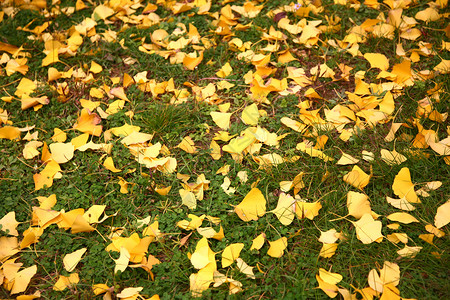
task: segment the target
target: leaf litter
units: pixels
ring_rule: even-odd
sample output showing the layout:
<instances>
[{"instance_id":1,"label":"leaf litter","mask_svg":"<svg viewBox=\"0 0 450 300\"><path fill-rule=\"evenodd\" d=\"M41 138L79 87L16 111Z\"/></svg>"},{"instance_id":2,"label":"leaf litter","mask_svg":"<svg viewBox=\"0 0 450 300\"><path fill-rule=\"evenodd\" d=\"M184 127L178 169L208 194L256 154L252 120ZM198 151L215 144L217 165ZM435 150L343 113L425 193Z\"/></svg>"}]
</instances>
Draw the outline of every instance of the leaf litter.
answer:
<instances>
[{"instance_id":1,"label":"leaf litter","mask_svg":"<svg viewBox=\"0 0 450 300\"><path fill-rule=\"evenodd\" d=\"M50 5L41 1L3 1L0 21L4 24L16 18L22 10L37 10L42 17L16 29L40 45L40 49L0 42L2 76L16 79L9 94L4 85L0 115L0 138L20 145L20 151L14 155L40 164L29 171L36 191L43 195L52 185L60 185L74 159L86 152L88 156L97 151L102 154L98 165L106 169L123 194L132 194L135 183L127 181L135 171L126 167L135 160L138 168L159 176L176 175L180 188L174 196L189 214L179 216L175 223L181 233L192 231L179 240L181 248L191 241L196 244L194 252L183 252L190 260L192 273L186 283L193 297L200 297L204 291L227 284L230 295L246 290L247 281L261 279L265 274L257 263L258 275L247 262L257 252L278 260L289 252L295 236L258 230L256 237L234 243L226 239L221 249L213 240L222 241L229 232L274 214L282 226L292 226L295 218L311 223L327 209L319 199L303 199L310 178L304 172L279 183L280 191L276 205L258 179L248 184L250 168L244 165L250 157L261 170L268 172L279 165L296 163L305 154L312 159L339 166L343 173L340 180L346 183L348 216L344 216L353 226L352 232L362 244L381 243L404 243L404 248L397 251L399 257L414 258L424 247L406 245L419 242L405 233L384 234L386 228L394 229L412 223L422 223L425 229L419 238L432 245L434 238L443 238L450 219L449 199L443 199L429 224L413 212L422 209L420 198L446 185L439 181L428 182L419 190L409 167L403 166L390 184L392 192L398 199L385 195L387 203L397 210L387 215L377 214L367 193L369 184L377 184L379 174L373 172L374 159L391 167L403 164L411 158L434 155L442 158L442 163L450 165L450 148L449 127L444 127L449 113L434 104L445 98L445 87L437 83L427 91L424 99L417 99L417 111L408 121L397 122L396 115L400 104L396 102L409 88L450 72L449 60L442 58L450 49L449 43L433 44L421 39L423 27L433 21L448 20L447 1L434 1L414 11L414 1L333 1L340 9L358 11L363 8L378 13L376 19L352 20L348 31L341 31L342 19L338 14L328 15L328 5L318 1L285 2L267 10L265 1L224 1L217 6L211 1L108 1L97 5L79 0L64 6L56 0ZM15 210L6 212L0 220L0 281L11 296L22 292L26 299L38 298L47 292L31 288L30 281L36 284L42 271L38 264L24 265L20 260L22 254L41 242L44 231L69 230L73 236L87 232L91 236L100 235L114 266L113 274L126 272L131 268L140 268L152 278L164 275L150 271L160 262L151 243L165 243L166 233L160 231L157 216L149 215L141 225L147 227L138 232L127 226L113 228L105 222L122 212L105 205L60 208L65 205L54 195L38 197L39 206L31 206L29 221L17 222ZM195 134L185 135L176 146L154 139L154 133L132 123L139 112L133 109L131 88L135 88L158 100L165 96L171 106L194 102L211 105L206 130L215 132L206 139L212 160L227 162L231 159L242 167L235 180L227 163L216 173L225 177L217 183L230 200L229 217L237 215L232 226L223 218L197 213L206 206L205 194L217 192L216 180L197 173L180 174L181 152L197 157L204 147ZM203 66L215 66L215 76L204 86L199 79L180 84L173 78L165 80L137 67L136 72L121 72L114 77L97 62L70 65L65 62L74 57L95 55L97 43L114 43L119 49L128 50L128 40L119 38L121 31L129 28L143 30L152 28L147 37L137 40L140 55L158 56L169 65L179 66L186 72L196 73ZM400 299L399 283L402 279L399 264L385 260L383 267L369 271L366 287L354 287L351 279L319 267L316 277L318 288L332 299L339 294L345 299L354 299L357 294L365 298ZM42 129L15 121L19 112L13 104L18 102L21 110L49 110L56 102L41 92L44 87L56 94L56 101L68 105L82 86L90 86L78 100L78 112L66 126L54 127L51 139L44 139ZM379 127L391 128L384 140L410 143L410 153L384 149L377 153L346 153L333 157L326 131L343 142ZM90 249L83 247L63 254L60 259L66 272L52 279L52 290L60 292L90 281L79 276L79 264L90 259ZM121 299L159 299L158 294L148 298L141 294L143 287L121 286L120 292L109 286L112 278L104 278L104 282L92 284L92 293L109 299L114 295ZM318 257L331 259L349 236L332 228L313 237L323 244L316 252ZM296 115L276 115L278 130L266 128L265 120L276 99L290 96L300 100L293 105L299 110ZM325 60L310 66L300 64L302 53L319 48L344 55L349 59L332 64L326 55L319 58ZM375 38L396 41L395 55L364 51L366 43ZM82 11L85 16L69 29L56 32L49 29L54 23L54 15L70 16ZM318 84L341 84L351 82L351 88L331 99ZM249 100L244 107L237 107L224 96L242 86ZM296 156L279 155L280 145L288 135L296 135ZM233 61L216 61L213 56L220 41L232 51ZM194 24L175 21L200 15L208 23L209 31ZM166 197L173 186L158 186L152 182L154 192ZM356 71L351 58L368 61L367 69ZM46 79L36 76L32 69L35 61L47 74ZM110 124L110 117L120 113L126 117L119 126ZM254 42L244 34L253 28L260 31L259 40ZM122 145L129 153L128 162L114 153ZM264 28L253 24L256 17L271 19ZM125 65L136 65L137 55L124 58ZM426 59L434 59L432 68L422 68ZM102 236L99 230L103 226L111 230L108 236ZM325 35L343 32L342 39ZM447 40L450 36L448 26L442 30ZM246 128L236 131L235 122ZM239 68L240 64L249 70L244 74ZM107 216L105 209L116 212ZM211 226L201 227L206 220Z\"/></svg>"}]
</instances>

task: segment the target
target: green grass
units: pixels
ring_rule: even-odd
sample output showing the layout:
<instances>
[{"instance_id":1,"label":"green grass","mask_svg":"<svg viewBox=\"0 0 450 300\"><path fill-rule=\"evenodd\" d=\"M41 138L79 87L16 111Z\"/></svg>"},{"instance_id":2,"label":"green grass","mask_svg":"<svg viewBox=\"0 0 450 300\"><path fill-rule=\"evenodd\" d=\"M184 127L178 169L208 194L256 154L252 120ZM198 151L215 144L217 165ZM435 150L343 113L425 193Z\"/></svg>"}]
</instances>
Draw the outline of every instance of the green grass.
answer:
<instances>
[{"instance_id":1,"label":"green grass","mask_svg":"<svg viewBox=\"0 0 450 300\"><path fill-rule=\"evenodd\" d=\"M93 205L106 205L105 214L112 217L99 224L92 224L97 231L72 234L54 224L45 229L38 241L11 257L26 268L36 264L37 270L23 294L40 293L42 299L102 299L92 293L92 285L103 283L112 289L114 298L125 288L142 287L142 299L158 294L162 299L191 299L189 277L196 272L189 258L202 236L196 231L187 231L176 226L179 221L189 219L188 214L213 216L220 219L220 226L205 219L201 227L212 226L217 232L222 225L225 237L221 240L208 239L208 245L215 254L218 272L242 283L243 292L229 296L229 283L207 289L201 296L206 299L326 299L327 295L319 288L316 276L321 268L343 275L343 280L336 285L353 293L368 287L368 274L373 269L381 269L385 261L397 263L400 268L399 294L404 298L441 299L448 297L449 229L443 226L445 237L434 237L433 246L419 238L426 224L433 224L437 209L448 200L450 171L444 157L437 154L430 147L419 149L413 147L413 140L422 128L435 131L440 141L449 136L448 120L441 122L419 115L419 101L429 96L429 91L440 84L440 93L430 97L430 107L440 113L449 112L449 75L436 73L425 80L415 79L412 86L394 86L395 110L386 122L360 128L352 121L344 127L355 131L348 141L341 140L336 129L309 125L304 133L297 132L283 125L280 119L287 117L303 123L298 104L311 101L310 110L317 110L322 119L326 120L325 111L337 106L352 107L347 93L354 93L356 72L365 70L364 81L373 86L390 81L377 79L380 69L372 68L367 60L332 45L344 39L352 28L383 13L386 18L390 9L384 3L378 11L362 4L359 11L327 0L322 2L323 12L305 17L308 22L322 21L321 25L329 25L325 16L340 16L340 31L321 33L316 44L308 46L294 42L299 36L281 29L271 13L279 13L289 1L257 1L264 9L254 18L236 15L237 22L251 26L243 31L232 28L232 37L216 34L216 24L225 5L213 0L209 14L199 16L197 8L174 15L169 7L159 4L155 13L161 18L159 23L143 28L109 17L107 21L99 20L95 28L99 39L84 36L82 45L71 55L59 54L60 62L42 67L42 60L46 57L43 37L52 36L64 44L78 24L91 15L96 6L85 1L87 8L68 15L58 12L76 3L68 0L48 6L52 13L45 16L44 11L19 8L14 16L4 15L0 25L0 42L22 47L27 54L29 71L25 74L6 74L6 61L0 68L0 97L13 96L21 79L25 77L39 83L31 97L47 96L51 102L38 110L21 110L21 100L17 97L10 102L0 100L0 113L7 111L9 125L20 128L36 125L29 133L38 132L37 140L51 145L55 127L65 131L68 142L82 133L72 128L82 112L81 99L98 100L103 111L118 97L91 98L90 88L110 88L123 86L124 73L132 77L147 70L147 79L159 84L173 80L175 89L189 91L189 96L183 99L171 90L153 94L135 82L124 88L128 100L120 111L101 120L102 136L89 136L89 142L112 144L110 154L100 150L75 151L73 159L60 165L62 177L53 181L53 185L36 191L33 176L45 168L40 155L26 160L22 152L28 140L11 140L0 138L0 219L13 210L16 214L19 243L33 222L33 207L40 206L36 197L57 195L57 203L51 210L67 212L79 208L87 210ZM272 52L270 66L275 72L263 81L286 78L290 67L303 68L309 78L312 68L325 63L340 77L339 65L344 64L352 68L348 81L319 77L310 85L289 94L269 93L265 103L256 102L260 111L266 111L259 117L258 126L282 138L277 146L262 145L259 152L245 154L239 162L223 149L218 160L211 158L210 143L221 130L209 114L219 110L219 104L229 103L232 112L229 134L238 136L250 126L241 120L242 110L253 103L250 85L245 83L243 76L256 68L251 62L238 58L239 53L227 43L234 37L250 43L250 50L264 54L268 42L262 39L271 26L285 34L288 38L280 43L279 51L289 49L298 60L284 64L277 62L277 54ZM441 46L450 39L443 31L449 20L442 15L440 19L427 23L421 21L415 26L423 35L415 41L402 39L397 28L392 39L367 35L367 40L359 44L360 53L381 53L389 59L389 71L404 59L395 53L399 43L409 54L420 47L419 42L429 43L433 53L411 64L412 73L431 69L450 56ZM162 263L152 266L153 276L141 268L128 268L123 272L113 272L120 253L104 250L111 242L109 235L116 229L122 230L122 238L137 232L142 239L144 227L138 221L147 218L158 223L162 236L151 243L145 253L156 257ZM192 71L157 54L148 54L139 49L143 43L152 44L151 35L157 29L167 30L170 42L188 34L173 34L181 24L194 25L203 39L171 53L189 53L209 43L211 47L204 49L202 62ZM401 211L387 203L386 196L396 198L392 186L397 173L404 167L409 168L416 191L430 181L441 181L443 185L421 201L411 213L419 222L403 224L396 230L387 227L393 223L385 216ZM141 132L154 135L150 143L164 145L162 157L172 157L178 162L174 173L165 173L140 164L118 136L108 134L109 130L126 124L139 126ZM290 225L284 226L271 211L276 208L281 191L279 182L292 180L302 171L305 186L297 194L309 202L320 201L322 208L313 220L295 218ZM368 195L372 211L378 214L384 238L381 243L363 244L358 238L353 224L357 219L348 215L347 194L351 190ZM261 191L266 200L267 213L255 221L244 222L234 211L254 185ZM210 182L195 210L183 205L179 192L183 187L181 174L190 176L189 183L193 184L201 174ZM362 191L344 182L343 178L354 166L335 164L344 152L360 160L357 165L372 178ZM240 256L254 271L256 279L250 279L238 269L236 262L226 269L221 267L222 251L232 243L244 243ZM74 68L88 73L92 61L104 68L90 80L71 78L48 82L48 68L53 67L62 72ZM345 237L339 241L335 255L329 258L320 257L320 233L334 228ZM322 151L334 160L326 162L295 149L298 143L306 141L316 144L318 134L329 138ZM229 89L216 89L213 98L202 99L201 90L212 83L216 88L221 80L216 73L228 61L234 70L224 80L235 85ZM393 233L407 233L409 246L421 246L421 250L415 258L402 257L397 253L405 244L391 242L386 237ZM71 273L64 269L62 257L85 246L87 253ZM408 159L400 165L389 165L381 159L381 149L396 150ZM289 239L283 256L275 258L268 255L269 243L282 237ZM62 291L52 289L60 275L66 276L78 272L80 281ZM260 166L258 155L276 154L287 160L271 167ZM236 193L228 195L222 188L225 176L216 172L225 165L230 165L228 177ZM33 21L31 29L48 21L49 26L40 37L18 29ZM429 6L425 3L417 3L403 9L403 15L410 17ZM194 141L197 151L189 154L177 146L187 136ZM267 239L262 249L250 251L252 240L263 232ZM385 140L393 122L404 123L391 142ZM119 172L113 173L102 165L107 156L112 157ZM60 101L56 86L67 82L66 102ZM13 298L5 282L0 282L0 298ZM303 94L311 86L324 99L310 99ZM105 41L100 39L109 30L117 32L117 41ZM290 24L296 24L304 18L287 11ZM120 193L119 176L128 183L128 193ZM363 160L363 150L374 153L373 161ZM0 281L5 261L9 258L0 256ZM159 194L156 189L172 186L166 195ZM244 170L249 179L242 183L238 176ZM143 7L137 7L134 16L143 15ZM215 140L222 149L229 141ZM119 77L121 81L113 86L113 77ZM0 238L8 237L8 232L0 231ZM240 7L245 1L229 2ZM97 0L95 5L108 4Z\"/></svg>"}]
</instances>

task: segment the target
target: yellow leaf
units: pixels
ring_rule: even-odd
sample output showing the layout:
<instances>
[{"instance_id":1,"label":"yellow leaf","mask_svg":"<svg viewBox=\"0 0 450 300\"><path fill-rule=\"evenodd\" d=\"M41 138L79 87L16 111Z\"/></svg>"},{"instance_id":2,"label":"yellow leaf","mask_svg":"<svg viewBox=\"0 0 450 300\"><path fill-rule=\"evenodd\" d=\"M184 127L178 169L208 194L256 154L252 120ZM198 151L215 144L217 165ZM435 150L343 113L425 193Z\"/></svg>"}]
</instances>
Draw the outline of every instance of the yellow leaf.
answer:
<instances>
[{"instance_id":1,"label":"yellow leaf","mask_svg":"<svg viewBox=\"0 0 450 300\"><path fill-rule=\"evenodd\" d=\"M244 244L242 243L235 243L229 245L223 250L222 255L222 267L224 268L229 266L238 258L240 253L244 246Z\"/></svg>"},{"instance_id":2,"label":"yellow leaf","mask_svg":"<svg viewBox=\"0 0 450 300\"><path fill-rule=\"evenodd\" d=\"M152 140L153 136L152 134L144 133L136 131L133 131L132 133L125 137L121 140L121 143L126 145L139 144L147 142L151 140Z\"/></svg>"},{"instance_id":3,"label":"yellow leaf","mask_svg":"<svg viewBox=\"0 0 450 300\"><path fill-rule=\"evenodd\" d=\"M124 126L111 128L111 134L112 132L115 136L124 137L125 137L136 131L140 131L140 128L141 127L128 124L127 124L122 125Z\"/></svg>"},{"instance_id":4,"label":"yellow leaf","mask_svg":"<svg viewBox=\"0 0 450 300\"><path fill-rule=\"evenodd\" d=\"M397 251L397 255L398 253L401 257L414 258L422 248L423 247L416 246L410 247L406 245L405 246L403 249Z\"/></svg>"},{"instance_id":5,"label":"yellow leaf","mask_svg":"<svg viewBox=\"0 0 450 300\"><path fill-rule=\"evenodd\" d=\"M381 234L382 224L380 221L375 221L370 213L365 213L359 221L353 223L356 229L357 238L365 244L369 244L373 242L381 242L384 236Z\"/></svg>"},{"instance_id":6,"label":"yellow leaf","mask_svg":"<svg viewBox=\"0 0 450 300\"><path fill-rule=\"evenodd\" d=\"M328 258L332 257L337 249L338 245L337 243L332 243L330 244L323 244L323 245L319 253L320 258L321 257Z\"/></svg>"},{"instance_id":7,"label":"yellow leaf","mask_svg":"<svg viewBox=\"0 0 450 300\"><path fill-rule=\"evenodd\" d=\"M450 200L447 201L447 202L438 207L436 215L435 214L434 224L437 228L441 228L448 224L450 221Z\"/></svg>"},{"instance_id":8,"label":"yellow leaf","mask_svg":"<svg viewBox=\"0 0 450 300\"><path fill-rule=\"evenodd\" d=\"M112 157L107 157L104 162L103 165L106 169L115 173L117 172L121 172L122 171L121 169L117 169L114 165L114 163Z\"/></svg>"},{"instance_id":9,"label":"yellow leaf","mask_svg":"<svg viewBox=\"0 0 450 300\"><path fill-rule=\"evenodd\" d=\"M11 237L1 236L0 239L0 261L2 261L2 262L10 256L11 256L19 252L19 245L18 241L16 237Z\"/></svg>"},{"instance_id":10,"label":"yellow leaf","mask_svg":"<svg viewBox=\"0 0 450 300\"><path fill-rule=\"evenodd\" d=\"M421 202L416 193L414 190L414 185L411 181L411 178L409 168L403 167L395 177L394 180L392 188L395 194L396 195L401 198L405 198L408 202L413 203L419 203Z\"/></svg>"},{"instance_id":11,"label":"yellow leaf","mask_svg":"<svg viewBox=\"0 0 450 300\"><path fill-rule=\"evenodd\" d=\"M336 164L339 165L344 165L355 164L359 162L359 160L355 158L348 154L344 153L343 152L341 157Z\"/></svg>"},{"instance_id":12,"label":"yellow leaf","mask_svg":"<svg viewBox=\"0 0 450 300\"><path fill-rule=\"evenodd\" d=\"M371 208L368 196L364 194L356 192L350 191L347 194L347 206L349 211L349 215L351 215L358 219L360 219L363 215L367 213L371 213Z\"/></svg>"},{"instance_id":13,"label":"yellow leaf","mask_svg":"<svg viewBox=\"0 0 450 300\"><path fill-rule=\"evenodd\" d=\"M396 208L404 210L409 211L415 210L415 207L408 201L404 197L399 199L397 199L391 198L387 196L386 198L387 202Z\"/></svg>"},{"instance_id":14,"label":"yellow leaf","mask_svg":"<svg viewBox=\"0 0 450 300\"><path fill-rule=\"evenodd\" d=\"M228 152L232 154L240 154L249 146L255 141L255 137L254 136L252 137L248 135L245 135L238 137L231 140L228 145L223 146L222 149L223 151Z\"/></svg>"},{"instance_id":15,"label":"yellow leaf","mask_svg":"<svg viewBox=\"0 0 450 300\"><path fill-rule=\"evenodd\" d=\"M335 285L340 282L343 278L343 276L337 273L333 273L325 270L326 269L320 268L319 269L319 277L325 282L332 285Z\"/></svg>"},{"instance_id":16,"label":"yellow leaf","mask_svg":"<svg viewBox=\"0 0 450 300\"><path fill-rule=\"evenodd\" d=\"M84 254L87 250L87 248L83 248L78 250L77 250L69 254L66 254L63 259L63 264L66 271L71 272L73 271L81 259Z\"/></svg>"},{"instance_id":17,"label":"yellow leaf","mask_svg":"<svg viewBox=\"0 0 450 300\"><path fill-rule=\"evenodd\" d=\"M335 160L333 158L328 156L321 151L313 148L312 146L308 146L303 142L296 144L296 149L301 151L311 156L312 157L317 157L325 161L326 162Z\"/></svg>"},{"instance_id":18,"label":"yellow leaf","mask_svg":"<svg viewBox=\"0 0 450 300\"><path fill-rule=\"evenodd\" d=\"M0 138L12 140L20 139L20 130L16 127L8 126L4 126L0 128Z\"/></svg>"},{"instance_id":19,"label":"yellow leaf","mask_svg":"<svg viewBox=\"0 0 450 300\"><path fill-rule=\"evenodd\" d=\"M240 272L244 273L246 276L252 279L255 279L255 276L253 272L253 267L250 267L245 261L240 258L237 258L236 261L237 266Z\"/></svg>"},{"instance_id":20,"label":"yellow leaf","mask_svg":"<svg viewBox=\"0 0 450 300\"><path fill-rule=\"evenodd\" d=\"M389 165L397 165L402 163L407 160L407 158L395 150L391 151L385 149L381 149L381 152L380 150L382 160Z\"/></svg>"},{"instance_id":21,"label":"yellow leaf","mask_svg":"<svg viewBox=\"0 0 450 300\"><path fill-rule=\"evenodd\" d=\"M0 226L1 224L0 230L10 235L14 236L18 236L18 232L15 227L20 223L16 221L15 216L15 212L13 211L7 214L0 219Z\"/></svg>"},{"instance_id":22,"label":"yellow leaf","mask_svg":"<svg viewBox=\"0 0 450 300\"><path fill-rule=\"evenodd\" d=\"M450 60L446 60L442 59L440 63L433 68L433 70L440 73L441 74L446 74L450 73Z\"/></svg>"},{"instance_id":23,"label":"yellow leaf","mask_svg":"<svg viewBox=\"0 0 450 300\"><path fill-rule=\"evenodd\" d=\"M333 298L337 296L338 288L336 285L327 283L318 275L316 275L316 279L319 285L319 288L323 291L331 298Z\"/></svg>"},{"instance_id":24,"label":"yellow leaf","mask_svg":"<svg viewBox=\"0 0 450 300\"><path fill-rule=\"evenodd\" d=\"M189 70L194 70L200 63L203 59L203 51L200 51L200 53L198 57L197 56L194 51L194 53L187 54L183 59L183 65Z\"/></svg>"},{"instance_id":25,"label":"yellow leaf","mask_svg":"<svg viewBox=\"0 0 450 300\"><path fill-rule=\"evenodd\" d=\"M270 240L269 243L270 247L267 253L269 256L277 258L281 257L284 253L284 251L287 247L287 238L285 237L281 237L281 238L272 242Z\"/></svg>"},{"instance_id":26,"label":"yellow leaf","mask_svg":"<svg viewBox=\"0 0 450 300\"><path fill-rule=\"evenodd\" d=\"M241 117L243 122L248 125L257 125L260 116L257 105L254 103L244 108L244 109Z\"/></svg>"},{"instance_id":27,"label":"yellow leaf","mask_svg":"<svg viewBox=\"0 0 450 300\"><path fill-rule=\"evenodd\" d=\"M218 77L223 78L227 77L232 71L232 69L231 65L227 62L222 67L216 74Z\"/></svg>"},{"instance_id":28,"label":"yellow leaf","mask_svg":"<svg viewBox=\"0 0 450 300\"><path fill-rule=\"evenodd\" d=\"M182 204L187 206L190 209L196 209L197 205L197 201L195 195L190 191L184 189L180 189L179 192L180 196L182 199Z\"/></svg>"},{"instance_id":29,"label":"yellow leaf","mask_svg":"<svg viewBox=\"0 0 450 300\"><path fill-rule=\"evenodd\" d=\"M88 133L84 133L72 139L71 142L74 146L75 149L77 149L86 144L89 138L89 134Z\"/></svg>"},{"instance_id":30,"label":"yellow leaf","mask_svg":"<svg viewBox=\"0 0 450 300\"><path fill-rule=\"evenodd\" d=\"M49 145L50 151L52 154L52 159L59 164L65 163L72 159L74 155L74 151L75 149L73 145L74 144L68 143L53 143Z\"/></svg>"},{"instance_id":31,"label":"yellow leaf","mask_svg":"<svg viewBox=\"0 0 450 300\"><path fill-rule=\"evenodd\" d=\"M199 217L195 215L189 213L188 218L192 220L190 221L186 220L182 220L177 223L177 226L185 230L194 230L198 228L202 225L203 220L205 219L205 215L202 215Z\"/></svg>"},{"instance_id":32,"label":"yellow leaf","mask_svg":"<svg viewBox=\"0 0 450 300\"><path fill-rule=\"evenodd\" d=\"M14 279L13 286L11 290L11 294L14 294L24 292L27 288L30 281L32 277L36 274L37 270L37 267L38 266L34 265L32 266L24 269L16 273Z\"/></svg>"},{"instance_id":33,"label":"yellow leaf","mask_svg":"<svg viewBox=\"0 0 450 300\"><path fill-rule=\"evenodd\" d=\"M54 142L58 142L63 143L67 138L67 134L63 131L58 128L54 128L54 136L53 134L52 139Z\"/></svg>"},{"instance_id":34,"label":"yellow leaf","mask_svg":"<svg viewBox=\"0 0 450 300\"><path fill-rule=\"evenodd\" d=\"M232 113L220 112L211 112L210 114L213 120L219 128L223 129L224 130L228 130L230 126L230 120Z\"/></svg>"},{"instance_id":35,"label":"yellow leaf","mask_svg":"<svg viewBox=\"0 0 450 300\"><path fill-rule=\"evenodd\" d=\"M364 58L370 62L371 68L378 68L382 70L382 71L386 71L389 67L389 61L386 57L385 55L378 53L366 53L365 55L364 53Z\"/></svg>"},{"instance_id":36,"label":"yellow leaf","mask_svg":"<svg viewBox=\"0 0 450 300\"><path fill-rule=\"evenodd\" d=\"M221 225L220 228L218 232L215 231L214 228L210 227L197 228L197 232L201 235L206 238L212 238L220 241L225 237L224 234L223 228Z\"/></svg>"},{"instance_id":37,"label":"yellow leaf","mask_svg":"<svg viewBox=\"0 0 450 300\"><path fill-rule=\"evenodd\" d=\"M61 275L53 287L53 290L57 291L61 291L65 290L68 286L70 286L79 282L79 277L78 273L73 273L68 276L65 276Z\"/></svg>"},{"instance_id":38,"label":"yellow leaf","mask_svg":"<svg viewBox=\"0 0 450 300\"><path fill-rule=\"evenodd\" d=\"M105 284L96 284L92 286L93 293L96 295L100 295L100 294L108 292L110 289L110 287Z\"/></svg>"},{"instance_id":39,"label":"yellow leaf","mask_svg":"<svg viewBox=\"0 0 450 300\"><path fill-rule=\"evenodd\" d=\"M367 174L357 166L354 166L352 170L343 177L344 182L345 182L361 190L368 184L371 177L371 175Z\"/></svg>"},{"instance_id":40,"label":"yellow leaf","mask_svg":"<svg viewBox=\"0 0 450 300\"><path fill-rule=\"evenodd\" d=\"M83 218L90 224L97 223L99 223L99 218L103 213L106 207L106 205L93 205L83 214Z\"/></svg>"},{"instance_id":41,"label":"yellow leaf","mask_svg":"<svg viewBox=\"0 0 450 300\"><path fill-rule=\"evenodd\" d=\"M262 233L259 235L254 239L253 239L251 248L249 249L251 250L256 249L254 250L259 250L264 244L266 235L264 234L266 233Z\"/></svg>"},{"instance_id":42,"label":"yellow leaf","mask_svg":"<svg viewBox=\"0 0 450 300\"><path fill-rule=\"evenodd\" d=\"M294 212L296 200L290 195L289 194L281 193L279 197L278 203L276 208L270 212L274 213L277 217L280 222L284 225L288 225L291 224L294 218Z\"/></svg>"},{"instance_id":43,"label":"yellow leaf","mask_svg":"<svg viewBox=\"0 0 450 300\"><path fill-rule=\"evenodd\" d=\"M23 155L25 159L31 159L39 155L41 153L36 149L39 147L43 145L43 143L39 141L29 141L25 146L23 150Z\"/></svg>"},{"instance_id":44,"label":"yellow leaf","mask_svg":"<svg viewBox=\"0 0 450 300\"><path fill-rule=\"evenodd\" d=\"M295 211L297 218L301 219L303 218L307 218L311 220L316 216L318 215L319 211L322 207L321 203L318 201L311 203L309 203L297 200L296 202L296 206Z\"/></svg>"},{"instance_id":45,"label":"yellow leaf","mask_svg":"<svg viewBox=\"0 0 450 300\"><path fill-rule=\"evenodd\" d=\"M245 196L241 203L236 206L234 210L241 220L247 222L251 220L258 220L258 218L264 215L266 211L266 201L261 191L257 188L252 188L250 192Z\"/></svg>"},{"instance_id":46,"label":"yellow leaf","mask_svg":"<svg viewBox=\"0 0 450 300\"><path fill-rule=\"evenodd\" d=\"M189 136L187 136L183 138L183 140L176 146L179 148L188 153L193 154L197 151L196 148L195 144L191 137Z\"/></svg>"},{"instance_id":47,"label":"yellow leaf","mask_svg":"<svg viewBox=\"0 0 450 300\"><path fill-rule=\"evenodd\" d=\"M207 239L204 237L197 243L195 251L191 256L190 260L193 266L197 269L202 269L208 265L210 264L215 265L215 254L209 247Z\"/></svg>"},{"instance_id":48,"label":"yellow leaf","mask_svg":"<svg viewBox=\"0 0 450 300\"><path fill-rule=\"evenodd\" d=\"M125 270L128 266L130 259L130 254L126 248L125 247L121 247L120 250L120 254L119 258L114 260L116 265L115 266L114 271L115 275L118 271L124 272Z\"/></svg>"},{"instance_id":49,"label":"yellow leaf","mask_svg":"<svg viewBox=\"0 0 450 300\"><path fill-rule=\"evenodd\" d=\"M94 61L91 62L91 68L90 66L89 72L96 74L101 72L103 70L102 66L97 63Z\"/></svg>"},{"instance_id":50,"label":"yellow leaf","mask_svg":"<svg viewBox=\"0 0 450 300\"><path fill-rule=\"evenodd\" d=\"M440 18L440 14L439 13L435 8L429 7L425 9L416 13L415 18L416 19L423 21L427 23L431 21L435 21L439 19Z\"/></svg>"},{"instance_id":51,"label":"yellow leaf","mask_svg":"<svg viewBox=\"0 0 450 300\"><path fill-rule=\"evenodd\" d=\"M96 7L91 16L92 19L96 21L100 20L101 19L106 20L107 18L115 13L113 9L109 7L102 4L97 6Z\"/></svg>"},{"instance_id":52,"label":"yellow leaf","mask_svg":"<svg viewBox=\"0 0 450 300\"><path fill-rule=\"evenodd\" d=\"M81 112L81 114L73 128L78 130L84 133L88 133L95 136L100 136L102 131L102 126L97 124L101 123L101 118L96 114L91 112L84 108L83 108Z\"/></svg>"},{"instance_id":53,"label":"yellow leaf","mask_svg":"<svg viewBox=\"0 0 450 300\"><path fill-rule=\"evenodd\" d=\"M88 232L96 230L86 221L86 220L82 215L78 215L71 226L71 233Z\"/></svg>"}]
</instances>

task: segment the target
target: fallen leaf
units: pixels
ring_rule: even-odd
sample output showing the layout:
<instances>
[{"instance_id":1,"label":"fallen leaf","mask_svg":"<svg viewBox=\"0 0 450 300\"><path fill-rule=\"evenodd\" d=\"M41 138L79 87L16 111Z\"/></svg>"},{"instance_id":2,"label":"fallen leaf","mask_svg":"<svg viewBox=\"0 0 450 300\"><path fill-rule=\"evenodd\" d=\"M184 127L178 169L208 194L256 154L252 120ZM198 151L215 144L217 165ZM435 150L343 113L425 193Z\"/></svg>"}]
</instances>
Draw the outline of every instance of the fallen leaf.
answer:
<instances>
[{"instance_id":1,"label":"fallen leaf","mask_svg":"<svg viewBox=\"0 0 450 300\"><path fill-rule=\"evenodd\" d=\"M235 206L234 210L241 220L247 222L251 220L255 221L266 213L266 201L261 191L257 188L252 188L248 194L244 198L241 203Z\"/></svg>"}]
</instances>

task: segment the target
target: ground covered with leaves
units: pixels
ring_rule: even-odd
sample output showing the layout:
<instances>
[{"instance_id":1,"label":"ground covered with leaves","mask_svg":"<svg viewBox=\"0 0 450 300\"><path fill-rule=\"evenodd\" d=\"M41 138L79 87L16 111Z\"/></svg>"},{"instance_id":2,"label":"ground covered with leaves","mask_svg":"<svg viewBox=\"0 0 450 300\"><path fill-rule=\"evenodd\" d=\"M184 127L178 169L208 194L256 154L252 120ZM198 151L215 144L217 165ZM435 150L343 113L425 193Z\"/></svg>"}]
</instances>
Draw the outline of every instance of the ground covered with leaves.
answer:
<instances>
[{"instance_id":1,"label":"ground covered with leaves","mask_svg":"<svg viewBox=\"0 0 450 300\"><path fill-rule=\"evenodd\" d=\"M450 127L447 120L449 108L450 30L447 0L426 1L392 0L232 1L52 0L6 0L1 2L0 28L0 298L33 299L159 299L200 297L262 299L284 298L306 299L336 297L343 299L444 299L449 297L448 266L450 203L449 199Z\"/></svg>"}]
</instances>

